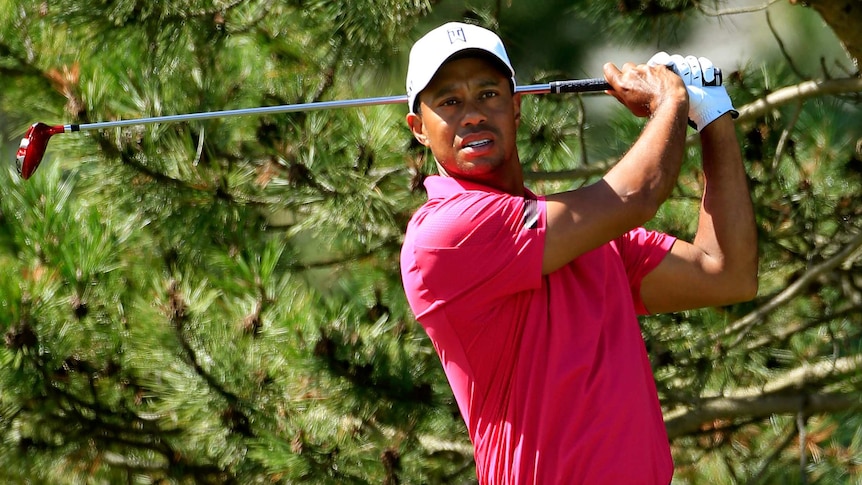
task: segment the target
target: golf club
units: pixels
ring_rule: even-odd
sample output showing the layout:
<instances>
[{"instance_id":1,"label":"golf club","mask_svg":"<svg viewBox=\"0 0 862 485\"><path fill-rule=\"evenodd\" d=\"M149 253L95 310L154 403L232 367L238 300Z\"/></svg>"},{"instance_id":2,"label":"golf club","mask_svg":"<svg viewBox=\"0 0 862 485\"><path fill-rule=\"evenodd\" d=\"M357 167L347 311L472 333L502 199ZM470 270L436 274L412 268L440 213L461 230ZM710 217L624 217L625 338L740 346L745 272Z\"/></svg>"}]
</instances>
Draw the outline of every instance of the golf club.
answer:
<instances>
[{"instance_id":1,"label":"golf club","mask_svg":"<svg viewBox=\"0 0 862 485\"><path fill-rule=\"evenodd\" d=\"M406 95L396 96L378 97L348 100L340 100L283 105L163 116L81 124L58 125L52 126L39 122L30 126L20 143L16 156L17 169L22 178L29 179L41 163L51 136L63 133L96 130L133 125L188 121L238 116L283 113L340 108L406 103L408 99ZM602 78L555 81L549 83L521 86L516 87L515 92L522 94L549 94L599 92L610 90L611 86ZM717 68L714 85L721 85L721 73Z\"/></svg>"}]
</instances>

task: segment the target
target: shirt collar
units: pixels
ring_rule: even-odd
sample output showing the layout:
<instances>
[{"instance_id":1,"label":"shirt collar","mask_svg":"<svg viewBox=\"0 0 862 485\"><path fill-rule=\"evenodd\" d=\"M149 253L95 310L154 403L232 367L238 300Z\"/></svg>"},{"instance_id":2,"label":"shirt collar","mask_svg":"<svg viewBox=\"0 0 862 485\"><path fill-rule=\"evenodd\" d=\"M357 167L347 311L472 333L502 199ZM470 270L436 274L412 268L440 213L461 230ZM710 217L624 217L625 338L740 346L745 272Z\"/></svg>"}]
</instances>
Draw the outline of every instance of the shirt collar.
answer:
<instances>
[{"instance_id":1,"label":"shirt collar","mask_svg":"<svg viewBox=\"0 0 862 485\"><path fill-rule=\"evenodd\" d=\"M436 175L430 175L423 181L429 198L445 198L460 193L470 191L479 191L500 194L506 193L494 188L473 182L457 179L452 177ZM525 188L525 198L532 199L538 198L530 190Z\"/></svg>"}]
</instances>

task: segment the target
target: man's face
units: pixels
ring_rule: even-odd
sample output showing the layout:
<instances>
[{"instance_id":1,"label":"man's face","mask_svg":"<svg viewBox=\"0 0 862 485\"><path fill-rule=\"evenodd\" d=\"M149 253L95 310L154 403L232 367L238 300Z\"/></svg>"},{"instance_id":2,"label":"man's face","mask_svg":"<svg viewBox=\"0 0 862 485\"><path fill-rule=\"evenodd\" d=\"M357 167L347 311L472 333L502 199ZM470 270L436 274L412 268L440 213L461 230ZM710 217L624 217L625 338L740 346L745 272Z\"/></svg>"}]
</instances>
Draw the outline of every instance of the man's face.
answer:
<instances>
[{"instance_id":1,"label":"man's face","mask_svg":"<svg viewBox=\"0 0 862 485\"><path fill-rule=\"evenodd\" d=\"M431 150L443 174L495 187L508 192L521 190L523 181L516 146L516 132L520 117L520 95L513 95L508 77L502 73L489 61L478 57L467 57L448 62L441 67L426 88L419 94L419 114L408 114L407 120L416 139Z\"/></svg>"}]
</instances>

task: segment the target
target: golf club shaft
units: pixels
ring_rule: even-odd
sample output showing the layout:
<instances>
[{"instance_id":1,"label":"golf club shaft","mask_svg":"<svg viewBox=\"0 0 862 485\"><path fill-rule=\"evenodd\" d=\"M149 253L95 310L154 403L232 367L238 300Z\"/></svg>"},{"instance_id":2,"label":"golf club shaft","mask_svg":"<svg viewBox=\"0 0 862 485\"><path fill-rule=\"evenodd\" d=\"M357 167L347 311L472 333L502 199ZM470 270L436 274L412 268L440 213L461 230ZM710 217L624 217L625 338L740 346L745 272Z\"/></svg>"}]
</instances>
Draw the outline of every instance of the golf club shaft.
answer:
<instances>
[{"instance_id":1,"label":"golf club shaft","mask_svg":"<svg viewBox=\"0 0 862 485\"><path fill-rule=\"evenodd\" d=\"M304 103L262 107L173 115L82 124L64 125L64 132L84 131L126 126L159 123L200 120L248 115L253 115L283 113L353 107L407 103L408 99L406 95ZM598 78L591 79L556 81L546 84L539 84L516 87L515 92L523 94L544 94L598 92L612 89L604 79Z\"/></svg>"}]
</instances>

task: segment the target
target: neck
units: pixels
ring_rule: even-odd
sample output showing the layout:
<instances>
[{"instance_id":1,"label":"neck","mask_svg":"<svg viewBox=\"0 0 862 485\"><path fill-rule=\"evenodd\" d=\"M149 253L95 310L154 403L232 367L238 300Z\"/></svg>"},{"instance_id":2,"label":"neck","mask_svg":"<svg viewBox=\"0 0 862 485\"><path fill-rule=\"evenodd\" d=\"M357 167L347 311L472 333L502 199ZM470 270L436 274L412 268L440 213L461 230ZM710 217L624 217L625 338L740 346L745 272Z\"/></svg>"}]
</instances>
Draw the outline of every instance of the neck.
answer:
<instances>
[{"instance_id":1,"label":"neck","mask_svg":"<svg viewBox=\"0 0 862 485\"><path fill-rule=\"evenodd\" d=\"M499 179L488 180L484 179L476 179L464 177L451 177L459 180L476 184L495 189L496 190L517 197L525 197L526 191L522 181L516 181L506 182ZM442 172L440 175L448 177L450 176Z\"/></svg>"},{"instance_id":2,"label":"neck","mask_svg":"<svg viewBox=\"0 0 862 485\"><path fill-rule=\"evenodd\" d=\"M451 175L437 162L437 167L439 175L486 186L517 197L523 197L526 193L524 185L524 181L523 172L519 164L517 170L510 170L504 173L494 173L475 177L460 175Z\"/></svg>"}]
</instances>

